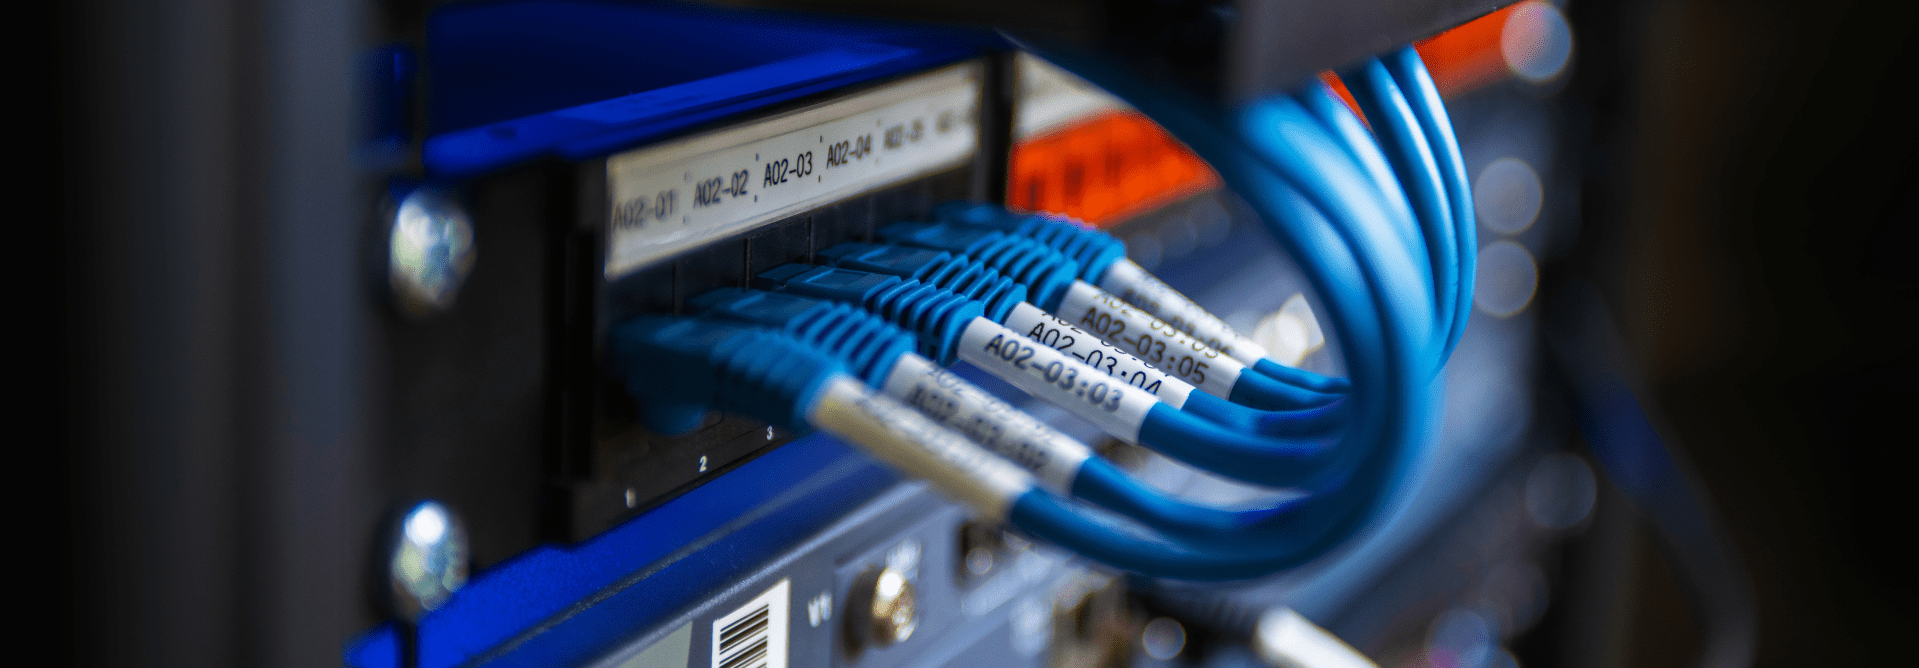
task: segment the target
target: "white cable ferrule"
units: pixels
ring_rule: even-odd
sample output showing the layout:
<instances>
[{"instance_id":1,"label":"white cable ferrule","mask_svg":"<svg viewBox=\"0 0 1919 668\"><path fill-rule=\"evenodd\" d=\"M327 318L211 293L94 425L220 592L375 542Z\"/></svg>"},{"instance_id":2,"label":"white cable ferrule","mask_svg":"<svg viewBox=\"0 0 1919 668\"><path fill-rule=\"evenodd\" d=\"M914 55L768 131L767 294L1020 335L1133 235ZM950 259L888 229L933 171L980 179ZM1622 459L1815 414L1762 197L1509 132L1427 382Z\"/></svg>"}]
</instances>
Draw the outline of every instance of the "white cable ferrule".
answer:
<instances>
[{"instance_id":1,"label":"white cable ferrule","mask_svg":"<svg viewBox=\"0 0 1919 668\"><path fill-rule=\"evenodd\" d=\"M1100 279L1098 287L1119 296L1123 301L1137 306L1169 323L1175 329L1188 333L1207 345L1247 365L1251 365L1268 356L1268 352L1250 338L1236 332L1222 320L1163 282L1129 259L1122 258L1112 264Z\"/></svg>"},{"instance_id":2,"label":"white cable ferrule","mask_svg":"<svg viewBox=\"0 0 1919 668\"><path fill-rule=\"evenodd\" d=\"M1271 609L1262 615L1256 625L1253 644L1257 652L1268 665L1277 668L1377 668L1377 664L1328 631L1312 622L1290 608L1281 607Z\"/></svg>"},{"instance_id":3,"label":"white cable ferrule","mask_svg":"<svg viewBox=\"0 0 1919 668\"><path fill-rule=\"evenodd\" d=\"M923 356L911 353L901 356L881 387L881 393L900 401L1032 472L1048 490L1067 495L1082 464L1093 455L1090 447L994 396Z\"/></svg>"},{"instance_id":4,"label":"white cable ferrule","mask_svg":"<svg viewBox=\"0 0 1919 668\"><path fill-rule=\"evenodd\" d=\"M1061 318L1140 359L1167 374L1185 381L1210 394L1227 399L1246 367L1242 363L1158 318L1093 285L1076 280L1067 291L1058 309Z\"/></svg>"},{"instance_id":5,"label":"white cable ferrule","mask_svg":"<svg viewBox=\"0 0 1919 668\"><path fill-rule=\"evenodd\" d=\"M1039 344L1015 331L983 317L974 319L962 333L959 357L1033 395L1063 408L1087 420L1113 436L1129 442L1137 442L1140 428L1152 407L1162 402L1161 398L1143 389L1135 387L1090 366L1066 352ZM1164 401L1177 407L1170 399Z\"/></svg>"},{"instance_id":6,"label":"white cable ferrule","mask_svg":"<svg viewBox=\"0 0 1919 668\"><path fill-rule=\"evenodd\" d=\"M808 420L817 427L860 447L870 454L910 476L928 480L947 496L990 518L1005 518L1013 501L1036 486L1032 476L1014 464L987 451L960 434L939 425L897 401L877 394L857 379L842 375L829 380L820 390L808 412Z\"/></svg>"},{"instance_id":7,"label":"white cable ferrule","mask_svg":"<svg viewBox=\"0 0 1919 668\"><path fill-rule=\"evenodd\" d=\"M1081 330L1069 322L1028 303L1019 303L1013 307L1004 321L1005 326L1040 344L1059 350L1097 370L1101 373L1152 393L1177 408L1184 405L1186 397L1195 389L1191 384L1177 378L1090 333Z\"/></svg>"}]
</instances>

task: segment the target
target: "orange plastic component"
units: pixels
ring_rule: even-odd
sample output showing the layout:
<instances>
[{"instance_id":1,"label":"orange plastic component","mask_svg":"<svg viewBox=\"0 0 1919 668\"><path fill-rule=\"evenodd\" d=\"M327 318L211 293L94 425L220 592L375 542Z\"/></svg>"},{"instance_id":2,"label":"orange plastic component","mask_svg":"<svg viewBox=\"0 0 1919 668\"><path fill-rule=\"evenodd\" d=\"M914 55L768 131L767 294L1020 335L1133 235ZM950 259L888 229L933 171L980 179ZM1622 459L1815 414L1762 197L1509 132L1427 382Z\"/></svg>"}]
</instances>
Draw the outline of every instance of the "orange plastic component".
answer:
<instances>
[{"instance_id":1,"label":"orange plastic component","mask_svg":"<svg viewBox=\"0 0 1919 668\"><path fill-rule=\"evenodd\" d=\"M1502 45L1509 17L1524 5L1545 0L1527 0L1506 7L1415 44L1442 97L1452 97L1500 81L1511 73ZM1337 75L1329 71L1320 75L1321 80L1333 88L1354 112L1364 118L1350 92Z\"/></svg>"},{"instance_id":2,"label":"orange plastic component","mask_svg":"<svg viewBox=\"0 0 1919 668\"><path fill-rule=\"evenodd\" d=\"M1220 179L1211 168L1152 121L1135 111L1110 111L1094 115L1072 125L1018 142L1011 151L1007 205L1016 210L1052 212L1072 216L1098 227L1108 227L1135 215L1217 186Z\"/></svg>"},{"instance_id":3,"label":"orange plastic component","mask_svg":"<svg viewBox=\"0 0 1919 668\"><path fill-rule=\"evenodd\" d=\"M1052 212L1072 216L1098 227L1108 227L1141 213L1219 185L1219 177L1210 167L1145 116L1133 111L1111 111L1093 115L1072 125L1018 142L1011 151L1007 205L1016 210ZM1523 5L1544 0L1524 0L1416 44L1442 96L1451 97L1501 80L1511 73L1500 45L1508 17ZM1320 76L1364 122L1364 118L1350 92L1337 76L1328 71Z\"/></svg>"},{"instance_id":4,"label":"orange plastic component","mask_svg":"<svg viewBox=\"0 0 1919 668\"><path fill-rule=\"evenodd\" d=\"M1508 18L1523 5L1544 0L1529 0L1514 4L1415 44L1443 97L1451 97L1501 80L1510 74L1501 44Z\"/></svg>"},{"instance_id":5,"label":"orange plastic component","mask_svg":"<svg viewBox=\"0 0 1919 668\"><path fill-rule=\"evenodd\" d=\"M1360 109L1356 100L1348 88L1338 76L1330 71L1320 73L1320 79L1332 89L1352 112L1364 123L1370 127L1370 123L1366 119L1364 113Z\"/></svg>"}]
</instances>

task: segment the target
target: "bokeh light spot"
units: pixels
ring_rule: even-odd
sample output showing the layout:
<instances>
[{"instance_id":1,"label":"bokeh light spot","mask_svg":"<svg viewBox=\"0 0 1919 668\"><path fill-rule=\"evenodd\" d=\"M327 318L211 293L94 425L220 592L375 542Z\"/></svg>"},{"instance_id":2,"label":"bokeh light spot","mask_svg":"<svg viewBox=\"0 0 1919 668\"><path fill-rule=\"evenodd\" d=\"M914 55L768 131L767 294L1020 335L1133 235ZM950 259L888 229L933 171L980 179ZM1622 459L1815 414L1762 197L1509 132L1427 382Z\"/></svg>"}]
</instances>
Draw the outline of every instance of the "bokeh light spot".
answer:
<instances>
[{"instance_id":1,"label":"bokeh light spot","mask_svg":"<svg viewBox=\"0 0 1919 668\"><path fill-rule=\"evenodd\" d=\"M1558 77L1566 68L1572 53L1572 34L1567 20L1557 7L1547 2L1526 2L1510 14L1500 38L1500 47L1508 67L1516 76L1533 83L1543 83Z\"/></svg>"},{"instance_id":2,"label":"bokeh light spot","mask_svg":"<svg viewBox=\"0 0 1919 668\"><path fill-rule=\"evenodd\" d=\"M1474 303L1482 311L1498 317L1509 317L1525 309L1532 299L1537 284L1537 267L1531 254L1523 247L1511 241L1499 241L1487 245L1481 249L1475 276Z\"/></svg>"}]
</instances>

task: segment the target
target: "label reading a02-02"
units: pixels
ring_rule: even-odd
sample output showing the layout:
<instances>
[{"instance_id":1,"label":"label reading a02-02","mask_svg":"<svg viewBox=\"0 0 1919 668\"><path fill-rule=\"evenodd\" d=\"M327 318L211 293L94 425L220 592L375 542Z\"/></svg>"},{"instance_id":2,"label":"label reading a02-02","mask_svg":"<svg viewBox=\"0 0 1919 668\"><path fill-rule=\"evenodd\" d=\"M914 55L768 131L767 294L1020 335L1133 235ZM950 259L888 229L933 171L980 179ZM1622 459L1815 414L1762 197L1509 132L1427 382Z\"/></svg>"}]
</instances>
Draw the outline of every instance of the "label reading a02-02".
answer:
<instances>
[{"instance_id":1,"label":"label reading a02-02","mask_svg":"<svg viewBox=\"0 0 1919 668\"><path fill-rule=\"evenodd\" d=\"M608 159L609 211L609 248L604 271L606 278L617 278L692 248L743 232L777 218L962 164L973 157L978 145L979 65L969 62L902 81L881 88L765 120L680 141L619 154Z\"/></svg>"}]
</instances>

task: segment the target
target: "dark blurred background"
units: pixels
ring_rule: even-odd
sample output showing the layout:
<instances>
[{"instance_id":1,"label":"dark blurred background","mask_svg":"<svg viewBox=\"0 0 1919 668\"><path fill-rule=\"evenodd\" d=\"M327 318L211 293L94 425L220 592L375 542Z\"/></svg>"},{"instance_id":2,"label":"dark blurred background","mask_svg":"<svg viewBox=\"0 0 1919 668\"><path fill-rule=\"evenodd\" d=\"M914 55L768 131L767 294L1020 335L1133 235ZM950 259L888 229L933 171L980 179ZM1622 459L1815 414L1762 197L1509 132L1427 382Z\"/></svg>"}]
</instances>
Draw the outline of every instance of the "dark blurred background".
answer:
<instances>
[{"instance_id":1,"label":"dark blurred background","mask_svg":"<svg viewBox=\"0 0 1919 668\"><path fill-rule=\"evenodd\" d=\"M1911 531L1912 447L1919 337L1914 334L1919 215L1919 141L1909 89L1919 84L1914 3L1697 0L1608 2L1576 0L1564 5L1577 38L1572 75L1564 87L1566 146L1576 147L1582 175L1578 242L1544 266L1542 296L1573 280L1597 285L1616 315L1649 390L1647 397L1710 491L1753 577L1760 620L1758 666L1849 665L1898 661L1918 620L1909 548L1897 548ZM108 82L98 65L115 48L258 49L216 32L199 44L171 23L185 3L94 0L34 5L14 27L26 86L12 98L30 113L24 163L25 227L17 253L29 268L57 262L62 289L28 282L20 290L46 302L48 349L60 351L49 385L27 414L65 414L59 448L25 448L26 479L67 480L66 492L21 509L44 517L57 571L68 585L52 596L46 617L81 645L110 597L94 580L98 539L76 540L99 481L87 440L104 428L90 414L100 360L89 359L99 212L87 178L89 153L115 125L88 101ZM1695 663L1701 634L1688 598L1654 541L1611 496L1593 527L1567 554L1568 567L1595 577L1587 589L1564 592L1544 625L1515 648L1527 664L1677 666ZM135 46L101 42L103 16L176 37ZM1587 632L1602 624L1602 647L1553 641ZM260 593L191 591L181 595L247 602ZM226 63L246 82L254 66L198 54L195 62ZM192 6L253 21L241 4ZM243 89L207 92L246 103ZM195 540L156 530L146 540ZM245 622L202 618L191 626Z\"/></svg>"},{"instance_id":2,"label":"dark blurred background","mask_svg":"<svg viewBox=\"0 0 1919 668\"><path fill-rule=\"evenodd\" d=\"M1907 2L1571 2L1566 10L1580 40L1567 100L1568 132L1584 135L1581 231L1575 251L1544 268L1542 296L1571 280L1599 285L1641 370L1653 408L1696 467L1751 572L1760 618L1758 666L1857 665L1899 660L1915 622L1912 565L1902 544L1913 526L1910 456L1916 372L1912 310L1919 296L1913 254L1919 228L1919 143L1909 89L1916 81L1915 8ZM1680 666L1696 660L1701 631L1680 585L1652 540L1635 527L1620 574L1615 665ZM1585 541L1617 540L1602 520Z\"/></svg>"}]
</instances>

